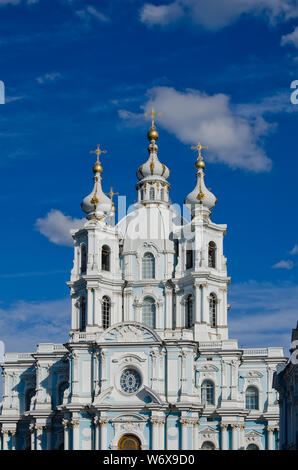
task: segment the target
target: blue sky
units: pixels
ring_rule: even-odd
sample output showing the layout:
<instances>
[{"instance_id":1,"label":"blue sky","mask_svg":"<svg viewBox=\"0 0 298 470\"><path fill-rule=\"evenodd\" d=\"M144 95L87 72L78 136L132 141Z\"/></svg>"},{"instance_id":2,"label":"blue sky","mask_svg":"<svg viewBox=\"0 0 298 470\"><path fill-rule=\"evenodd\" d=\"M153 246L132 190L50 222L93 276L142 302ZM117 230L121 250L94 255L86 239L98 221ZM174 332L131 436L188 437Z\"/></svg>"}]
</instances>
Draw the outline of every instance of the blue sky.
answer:
<instances>
[{"instance_id":1,"label":"blue sky","mask_svg":"<svg viewBox=\"0 0 298 470\"><path fill-rule=\"evenodd\" d=\"M0 336L8 351L31 351L41 341L66 342L70 318L67 282L72 264L72 251L68 228L80 225L83 214L79 204L92 187L92 160L89 151L99 143L109 152L103 156L103 187L106 192L111 186L132 204L136 198L136 168L147 159L146 132L149 124L141 115L153 103L162 114L157 123L160 131L159 157L171 170L171 201L180 204L195 185L194 154L189 148L199 139L210 147L204 153L206 161L206 182L219 200L212 217L215 222L229 224L224 248L232 281L230 289L230 337L238 339L241 346L289 346L291 329L296 326L298 307L298 279L297 114L298 106L290 102L290 83L298 78L298 3L290 0L183 0L146 2L135 0L0 0L0 78L6 86L6 105L0 105L0 205L2 214L0 280Z\"/></svg>"}]
</instances>

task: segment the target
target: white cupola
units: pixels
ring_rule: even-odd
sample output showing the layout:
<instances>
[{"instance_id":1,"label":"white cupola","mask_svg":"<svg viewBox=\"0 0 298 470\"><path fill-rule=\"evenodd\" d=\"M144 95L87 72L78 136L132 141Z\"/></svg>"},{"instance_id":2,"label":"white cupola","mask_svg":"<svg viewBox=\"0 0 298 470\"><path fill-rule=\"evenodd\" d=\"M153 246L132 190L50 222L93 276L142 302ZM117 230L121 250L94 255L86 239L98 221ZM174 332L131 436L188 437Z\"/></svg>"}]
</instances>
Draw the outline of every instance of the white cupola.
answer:
<instances>
[{"instance_id":1,"label":"white cupola","mask_svg":"<svg viewBox=\"0 0 298 470\"><path fill-rule=\"evenodd\" d=\"M99 144L96 150L91 152L97 154L97 160L93 168L94 176L94 186L92 192L87 196L83 200L81 204L82 210L87 214L86 217L88 220L92 219L103 220L114 212L114 207L112 202L110 198L103 192L101 184L102 179L101 175L103 171L99 157L102 153L106 153L106 150L101 150Z\"/></svg>"}]
</instances>

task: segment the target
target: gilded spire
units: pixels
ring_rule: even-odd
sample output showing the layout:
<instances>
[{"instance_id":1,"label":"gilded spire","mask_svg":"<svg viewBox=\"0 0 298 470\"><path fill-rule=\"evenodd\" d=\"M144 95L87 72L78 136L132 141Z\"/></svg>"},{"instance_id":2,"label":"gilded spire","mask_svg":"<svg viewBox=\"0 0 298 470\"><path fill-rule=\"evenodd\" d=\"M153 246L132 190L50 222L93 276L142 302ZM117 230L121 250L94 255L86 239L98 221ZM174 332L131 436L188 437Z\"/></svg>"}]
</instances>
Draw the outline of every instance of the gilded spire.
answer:
<instances>
[{"instance_id":1,"label":"gilded spire","mask_svg":"<svg viewBox=\"0 0 298 470\"><path fill-rule=\"evenodd\" d=\"M159 112L156 112L154 106L152 106L151 111L150 113L144 113L144 116L149 117L151 117L151 126L149 131L148 132L147 136L149 141L151 142L152 140L157 141L159 137L159 135L155 125L154 118L157 116L159 116L163 113Z\"/></svg>"},{"instance_id":2,"label":"gilded spire","mask_svg":"<svg viewBox=\"0 0 298 470\"><path fill-rule=\"evenodd\" d=\"M100 162L99 158L101 154L106 154L107 152L106 150L102 150L100 147L100 144L98 144L96 150L94 150L90 151L90 154L96 154L97 158L96 162L93 168L93 172L96 173L102 173L103 169Z\"/></svg>"},{"instance_id":3,"label":"gilded spire","mask_svg":"<svg viewBox=\"0 0 298 470\"><path fill-rule=\"evenodd\" d=\"M201 153L202 149L208 149L208 148L207 144L206 146L201 145L200 139L197 145L190 148L193 150L197 150L198 154L198 156L195 167L196 167L197 170L202 169L202 171L205 167L205 163L204 161Z\"/></svg>"}]
</instances>

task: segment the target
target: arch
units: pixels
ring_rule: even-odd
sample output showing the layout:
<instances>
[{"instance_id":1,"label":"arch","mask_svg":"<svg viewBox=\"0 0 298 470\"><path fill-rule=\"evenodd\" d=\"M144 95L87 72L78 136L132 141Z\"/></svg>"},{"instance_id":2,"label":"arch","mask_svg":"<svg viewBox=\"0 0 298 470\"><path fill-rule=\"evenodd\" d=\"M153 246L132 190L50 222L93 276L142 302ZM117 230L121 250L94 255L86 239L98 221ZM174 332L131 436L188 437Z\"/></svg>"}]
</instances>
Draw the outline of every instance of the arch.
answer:
<instances>
[{"instance_id":1,"label":"arch","mask_svg":"<svg viewBox=\"0 0 298 470\"><path fill-rule=\"evenodd\" d=\"M150 188L149 197L150 200L155 200L155 192L154 188Z\"/></svg>"},{"instance_id":2,"label":"arch","mask_svg":"<svg viewBox=\"0 0 298 470\"><path fill-rule=\"evenodd\" d=\"M81 246L80 267L81 274L82 274L86 273L87 267L87 249L85 244L82 244Z\"/></svg>"},{"instance_id":3,"label":"arch","mask_svg":"<svg viewBox=\"0 0 298 470\"><path fill-rule=\"evenodd\" d=\"M110 271L111 265L111 250L109 246L108 245L104 245L102 246L101 263L101 269L105 271Z\"/></svg>"},{"instance_id":4,"label":"arch","mask_svg":"<svg viewBox=\"0 0 298 470\"><path fill-rule=\"evenodd\" d=\"M63 403L64 394L65 390L69 387L69 383L66 381L64 381L59 384L57 392L57 401L56 406L62 405Z\"/></svg>"},{"instance_id":5,"label":"arch","mask_svg":"<svg viewBox=\"0 0 298 470\"><path fill-rule=\"evenodd\" d=\"M146 252L143 257L142 262L142 275L143 279L155 279L155 259L154 255L150 252Z\"/></svg>"},{"instance_id":6,"label":"arch","mask_svg":"<svg viewBox=\"0 0 298 470\"><path fill-rule=\"evenodd\" d=\"M204 380L201 386L201 403L204 405L215 405L215 388L214 383L210 380Z\"/></svg>"},{"instance_id":7,"label":"arch","mask_svg":"<svg viewBox=\"0 0 298 470\"><path fill-rule=\"evenodd\" d=\"M83 297L81 298L80 307L80 321L79 330L82 332L86 331L87 320L86 313L86 301L85 297Z\"/></svg>"},{"instance_id":8,"label":"arch","mask_svg":"<svg viewBox=\"0 0 298 470\"><path fill-rule=\"evenodd\" d=\"M254 410L258 410L259 408L259 390L254 386L248 386L245 393L245 408L247 409Z\"/></svg>"},{"instance_id":9,"label":"arch","mask_svg":"<svg viewBox=\"0 0 298 470\"><path fill-rule=\"evenodd\" d=\"M193 315L193 298L191 294L189 294L186 299L185 306L185 327L189 329L192 328L194 322Z\"/></svg>"},{"instance_id":10,"label":"arch","mask_svg":"<svg viewBox=\"0 0 298 470\"><path fill-rule=\"evenodd\" d=\"M209 299L209 320L211 327L216 327L217 323L217 297L215 293L211 293Z\"/></svg>"},{"instance_id":11,"label":"arch","mask_svg":"<svg viewBox=\"0 0 298 470\"><path fill-rule=\"evenodd\" d=\"M142 313L142 322L150 328L155 330L156 316L156 310L155 301L153 298L149 297L145 297L143 302Z\"/></svg>"},{"instance_id":12,"label":"arch","mask_svg":"<svg viewBox=\"0 0 298 470\"><path fill-rule=\"evenodd\" d=\"M25 395L24 411L30 411L31 401L34 396L36 393L36 392L35 388L30 388L26 390Z\"/></svg>"},{"instance_id":13,"label":"arch","mask_svg":"<svg viewBox=\"0 0 298 470\"><path fill-rule=\"evenodd\" d=\"M215 242L211 241L208 246L208 267L215 268L216 268L216 252L217 248Z\"/></svg>"},{"instance_id":14,"label":"arch","mask_svg":"<svg viewBox=\"0 0 298 470\"><path fill-rule=\"evenodd\" d=\"M205 443L204 441L201 447L202 450L215 450L215 446L213 442L209 441L205 441Z\"/></svg>"},{"instance_id":15,"label":"arch","mask_svg":"<svg viewBox=\"0 0 298 470\"><path fill-rule=\"evenodd\" d=\"M119 439L118 446L118 450L141 450L141 443L138 437L132 434L125 434Z\"/></svg>"},{"instance_id":16,"label":"arch","mask_svg":"<svg viewBox=\"0 0 298 470\"><path fill-rule=\"evenodd\" d=\"M102 321L103 329L107 329L110 327L111 319L111 300L108 296L104 296L102 299Z\"/></svg>"},{"instance_id":17,"label":"arch","mask_svg":"<svg viewBox=\"0 0 298 470\"><path fill-rule=\"evenodd\" d=\"M260 450L258 446L259 445L253 444L249 444L246 448L246 450L255 450L253 451L257 450Z\"/></svg>"}]
</instances>

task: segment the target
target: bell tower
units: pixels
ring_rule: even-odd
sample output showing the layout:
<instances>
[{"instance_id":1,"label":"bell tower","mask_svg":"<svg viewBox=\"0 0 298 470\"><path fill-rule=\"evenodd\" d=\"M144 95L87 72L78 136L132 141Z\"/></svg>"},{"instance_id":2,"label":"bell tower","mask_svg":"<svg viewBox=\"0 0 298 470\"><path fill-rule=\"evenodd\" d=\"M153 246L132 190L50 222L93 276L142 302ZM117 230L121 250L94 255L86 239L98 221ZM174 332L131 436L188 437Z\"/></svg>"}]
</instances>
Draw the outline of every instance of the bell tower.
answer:
<instances>
[{"instance_id":1,"label":"bell tower","mask_svg":"<svg viewBox=\"0 0 298 470\"><path fill-rule=\"evenodd\" d=\"M82 200L81 206L86 215L87 220L82 229L72 232L74 243L74 262L70 281L68 285L71 290L72 305L71 322L71 336L76 339L78 334L82 336L86 333L91 333L101 332L112 324L121 322L121 287L122 283L119 259L119 247L117 229L112 221L114 220L115 208L113 201L102 190L102 177L103 169L99 157L107 152L98 145L96 150L89 152L96 155L97 159L93 167L94 179L94 186L92 192ZM115 194L111 189L110 193L111 197Z\"/></svg>"}]
</instances>

